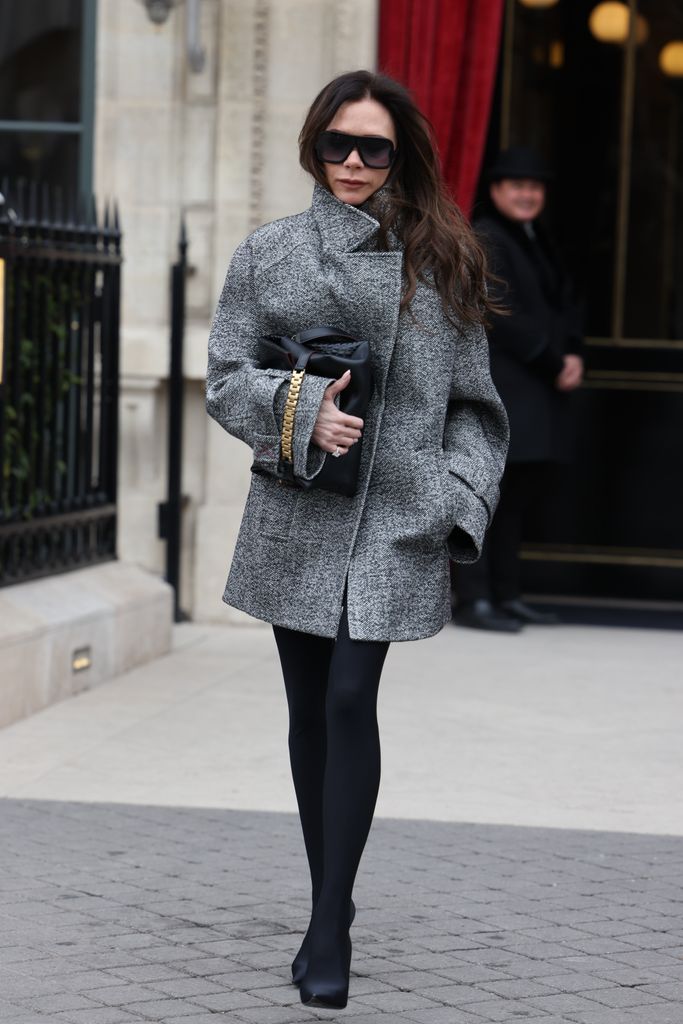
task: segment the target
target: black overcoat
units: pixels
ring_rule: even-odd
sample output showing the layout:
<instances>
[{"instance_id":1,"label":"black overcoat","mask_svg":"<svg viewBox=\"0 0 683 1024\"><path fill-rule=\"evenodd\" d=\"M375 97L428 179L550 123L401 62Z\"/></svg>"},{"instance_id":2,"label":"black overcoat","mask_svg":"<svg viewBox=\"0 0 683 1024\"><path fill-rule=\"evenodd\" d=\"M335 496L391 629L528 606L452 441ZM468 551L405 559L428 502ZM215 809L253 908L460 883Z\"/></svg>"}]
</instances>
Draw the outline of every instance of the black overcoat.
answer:
<instances>
[{"instance_id":1,"label":"black overcoat","mask_svg":"<svg viewBox=\"0 0 683 1024\"><path fill-rule=\"evenodd\" d=\"M537 239L530 238L522 225L512 221L492 209L475 220L475 227L486 249L490 268L504 283L493 285L489 291L509 309L509 315L494 315L489 333L492 378L506 408L510 423L510 444L508 462L549 461L566 462L572 458L572 395L556 390L554 382L563 365L563 355L571 353L580 354L582 345L579 307L573 296L569 279L542 226L536 221L532 226Z\"/></svg>"}]
</instances>

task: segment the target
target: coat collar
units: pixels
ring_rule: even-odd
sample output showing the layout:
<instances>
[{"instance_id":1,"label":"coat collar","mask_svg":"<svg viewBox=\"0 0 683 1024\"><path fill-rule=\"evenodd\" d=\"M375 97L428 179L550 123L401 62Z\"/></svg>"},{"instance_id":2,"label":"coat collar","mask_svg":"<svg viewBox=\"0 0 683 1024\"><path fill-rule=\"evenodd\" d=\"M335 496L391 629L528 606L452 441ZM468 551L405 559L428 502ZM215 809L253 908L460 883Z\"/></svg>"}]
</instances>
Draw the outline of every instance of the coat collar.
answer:
<instances>
[{"instance_id":1,"label":"coat collar","mask_svg":"<svg viewBox=\"0 0 683 1024\"><path fill-rule=\"evenodd\" d=\"M333 193L316 181L314 188L311 210L326 247L338 251L356 251L375 234L379 228L379 222L363 209L343 202L335 197ZM374 196L378 196L385 190L381 189Z\"/></svg>"}]
</instances>

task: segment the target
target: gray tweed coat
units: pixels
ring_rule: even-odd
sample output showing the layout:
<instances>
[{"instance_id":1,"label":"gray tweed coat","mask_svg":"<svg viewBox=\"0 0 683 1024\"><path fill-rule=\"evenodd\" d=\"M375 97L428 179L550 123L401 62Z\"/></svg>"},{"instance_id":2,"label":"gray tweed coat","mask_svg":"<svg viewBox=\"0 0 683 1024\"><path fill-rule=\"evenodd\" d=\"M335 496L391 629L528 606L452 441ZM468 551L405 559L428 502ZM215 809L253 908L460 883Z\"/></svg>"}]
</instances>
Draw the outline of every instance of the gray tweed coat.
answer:
<instances>
[{"instance_id":1,"label":"gray tweed coat","mask_svg":"<svg viewBox=\"0 0 683 1024\"><path fill-rule=\"evenodd\" d=\"M371 342L375 389L365 421L358 493L353 498L318 490L303 491L279 484L271 477L253 473L223 600L264 621L323 636L336 637L341 614L344 585L348 577L348 616L350 637L361 640L404 641L434 635L451 618L449 557L460 563L476 560L497 501L508 441L507 417L489 376L487 339L482 329L455 330L443 315L437 293L426 284L419 285L411 308L420 326L399 309L402 281L402 251L378 251L374 243L379 223L365 211L340 201L318 184L308 211L264 225L238 246L231 262L210 333L207 384L207 410L227 431L252 447L255 464L276 466L289 372L257 367L257 338L264 333L290 334L321 323L336 326ZM295 473L312 479L327 455L310 441L320 404L331 380L306 374L296 412L293 451Z\"/></svg>"}]
</instances>

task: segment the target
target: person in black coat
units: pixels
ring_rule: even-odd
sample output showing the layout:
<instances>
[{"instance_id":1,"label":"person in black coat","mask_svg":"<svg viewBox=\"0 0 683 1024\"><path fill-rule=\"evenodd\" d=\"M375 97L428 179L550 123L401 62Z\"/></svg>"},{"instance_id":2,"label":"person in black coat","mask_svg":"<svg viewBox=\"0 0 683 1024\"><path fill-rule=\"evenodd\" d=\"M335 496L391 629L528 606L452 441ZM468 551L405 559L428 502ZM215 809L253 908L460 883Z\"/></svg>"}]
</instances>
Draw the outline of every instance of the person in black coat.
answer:
<instances>
[{"instance_id":1,"label":"person in black coat","mask_svg":"<svg viewBox=\"0 0 683 1024\"><path fill-rule=\"evenodd\" d=\"M536 153L521 146L502 151L488 175L490 203L484 213L475 219L475 226L487 249L491 271L500 280L491 291L507 312L493 317L489 335L492 379L509 415L511 437L507 465L501 485L501 498L478 564L457 567L455 621L464 625L509 632L517 632L524 623L548 623L556 619L529 607L520 598L518 553L526 509L542 500L557 465L572 459L572 416L570 392L580 386L583 377L582 340L578 306L573 299L571 284L554 247L539 219L545 203L549 172Z\"/></svg>"}]
</instances>

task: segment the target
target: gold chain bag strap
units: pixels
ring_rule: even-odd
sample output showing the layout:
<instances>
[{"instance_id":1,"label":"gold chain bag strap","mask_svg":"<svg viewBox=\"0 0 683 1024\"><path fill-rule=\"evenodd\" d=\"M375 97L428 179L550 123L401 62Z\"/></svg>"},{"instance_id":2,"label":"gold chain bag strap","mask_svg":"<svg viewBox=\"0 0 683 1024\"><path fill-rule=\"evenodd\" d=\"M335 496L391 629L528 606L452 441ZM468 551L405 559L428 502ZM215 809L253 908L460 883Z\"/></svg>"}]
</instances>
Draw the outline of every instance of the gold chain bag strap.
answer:
<instances>
[{"instance_id":1,"label":"gold chain bag strap","mask_svg":"<svg viewBox=\"0 0 683 1024\"><path fill-rule=\"evenodd\" d=\"M293 370L286 399L282 428L281 443L281 457L284 463L293 465L293 455L292 448L295 414L305 373L305 369Z\"/></svg>"}]
</instances>

